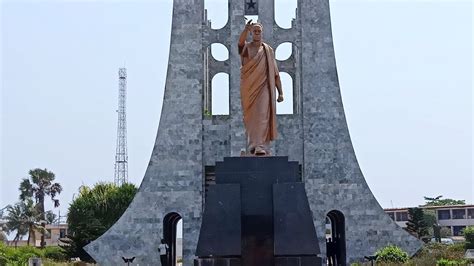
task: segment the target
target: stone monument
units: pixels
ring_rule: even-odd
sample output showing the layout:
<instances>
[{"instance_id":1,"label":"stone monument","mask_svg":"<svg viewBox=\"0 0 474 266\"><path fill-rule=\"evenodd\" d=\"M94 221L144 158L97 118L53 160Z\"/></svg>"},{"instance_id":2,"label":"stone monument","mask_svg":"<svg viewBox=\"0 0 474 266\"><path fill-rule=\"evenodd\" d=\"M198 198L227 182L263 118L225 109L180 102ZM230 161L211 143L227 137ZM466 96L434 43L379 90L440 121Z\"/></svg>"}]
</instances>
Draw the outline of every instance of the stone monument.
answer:
<instances>
[{"instance_id":1,"label":"stone monument","mask_svg":"<svg viewBox=\"0 0 474 266\"><path fill-rule=\"evenodd\" d=\"M305 189L322 260L336 261L341 265L364 260L364 256L371 255L378 249L389 244L395 244L412 254L420 248L422 243L397 226L384 212L369 189L357 162L348 131L339 87L333 45L328 0L299 0L295 18L290 29L281 29L274 21L274 0L229 0L228 22L222 29L212 30L206 16L203 0L174 0L169 61L162 112L156 140L150 161L138 193L121 218L103 235L84 248L100 265L119 265L122 257L135 257L135 265L160 265L157 248L162 237L168 242L172 250L170 264L175 255L176 224L181 219L183 223L183 265L192 265L196 252L206 198L216 191L219 181L215 179L219 163L240 156L241 150L247 143L243 124L240 97L240 54L235 44L241 33L245 15L257 15L265 30L265 41L273 47L290 41L293 45L291 58L278 63L279 71L289 73L293 81L293 115L278 115L278 137L273 146L272 153L277 156L284 156L298 165L299 180ZM229 74L230 115L212 116L211 98L212 84L212 76L221 72ZM217 61L210 54L211 43L220 43L227 47L230 57L224 61ZM330 221L331 241L326 241L326 221ZM277 204L283 199L273 198L273 205Z\"/></svg>"}]
</instances>

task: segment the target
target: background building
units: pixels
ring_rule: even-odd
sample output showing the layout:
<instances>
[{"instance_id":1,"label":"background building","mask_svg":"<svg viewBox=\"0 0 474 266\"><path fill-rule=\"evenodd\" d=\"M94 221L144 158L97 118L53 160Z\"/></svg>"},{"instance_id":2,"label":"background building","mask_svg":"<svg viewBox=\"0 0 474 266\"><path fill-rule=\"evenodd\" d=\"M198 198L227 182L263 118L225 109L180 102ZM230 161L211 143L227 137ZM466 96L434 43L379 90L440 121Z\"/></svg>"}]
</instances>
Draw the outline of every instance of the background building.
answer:
<instances>
[{"instance_id":1,"label":"background building","mask_svg":"<svg viewBox=\"0 0 474 266\"><path fill-rule=\"evenodd\" d=\"M448 206L438 206L418 207L427 210L433 210L435 214L438 224L443 227L450 228L452 236L461 236L462 230L468 226L474 226L474 205L450 205ZM408 212L408 207L406 208L392 208L384 209L385 211L400 227L405 228L407 227L406 223L409 219Z\"/></svg>"},{"instance_id":2,"label":"background building","mask_svg":"<svg viewBox=\"0 0 474 266\"><path fill-rule=\"evenodd\" d=\"M66 223L55 223L53 224L47 224L46 227L45 242L45 246L57 246L62 243L58 240L66 237L68 226ZM31 246L41 247L41 231L36 230L34 238L35 242L34 243L30 241ZM26 238L21 240L17 241L16 246L27 246L27 242ZM7 241L7 245L15 246L15 242L11 240Z\"/></svg>"}]
</instances>

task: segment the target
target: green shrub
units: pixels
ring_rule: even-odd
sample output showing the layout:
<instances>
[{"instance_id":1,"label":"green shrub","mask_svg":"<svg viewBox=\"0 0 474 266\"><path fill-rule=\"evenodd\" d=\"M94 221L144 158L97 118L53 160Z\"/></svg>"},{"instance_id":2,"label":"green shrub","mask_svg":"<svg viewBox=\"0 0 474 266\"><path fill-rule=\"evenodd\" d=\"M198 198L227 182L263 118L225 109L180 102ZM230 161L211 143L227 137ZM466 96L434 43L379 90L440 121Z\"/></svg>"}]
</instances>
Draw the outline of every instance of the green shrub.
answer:
<instances>
[{"instance_id":1,"label":"green shrub","mask_svg":"<svg viewBox=\"0 0 474 266\"><path fill-rule=\"evenodd\" d=\"M10 247L6 247L6 249L5 256L7 260L9 265L11 264L15 265L18 264L22 265L28 263L29 258L36 257L43 257L42 250L41 250L34 247L24 246L26 247L16 247L18 248Z\"/></svg>"},{"instance_id":2,"label":"green shrub","mask_svg":"<svg viewBox=\"0 0 474 266\"><path fill-rule=\"evenodd\" d=\"M390 245L386 247L381 249L376 253L377 257L377 262L394 263L404 263L408 261L409 257L407 253L399 248L399 247L392 245Z\"/></svg>"},{"instance_id":3,"label":"green shrub","mask_svg":"<svg viewBox=\"0 0 474 266\"><path fill-rule=\"evenodd\" d=\"M0 265L11 265L9 266L21 265L22 266L28 263L29 258L36 257L42 258L47 261L56 261L54 262L66 261L67 259L63 251L60 247L47 247L43 249L35 248L37 247L27 246L17 247L7 246L3 244L0 244Z\"/></svg>"},{"instance_id":4,"label":"green shrub","mask_svg":"<svg viewBox=\"0 0 474 266\"><path fill-rule=\"evenodd\" d=\"M45 258L56 261L66 261L67 259L67 257L62 248L53 246L49 246L51 247L45 247L43 253L44 258Z\"/></svg>"},{"instance_id":5,"label":"green shrub","mask_svg":"<svg viewBox=\"0 0 474 266\"><path fill-rule=\"evenodd\" d=\"M474 249L474 226L468 226L463 230L463 234L465 238L466 242L465 243L465 248L468 249Z\"/></svg>"},{"instance_id":6,"label":"green shrub","mask_svg":"<svg viewBox=\"0 0 474 266\"><path fill-rule=\"evenodd\" d=\"M416 257L422 256L423 257L431 257L437 260L441 259L458 260L463 259L465 251L463 243L456 243L453 245L449 245L438 243L430 243L425 245L419 254L416 255Z\"/></svg>"},{"instance_id":7,"label":"green shrub","mask_svg":"<svg viewBox=\"0 0 474 266\"><path fill-rule=\"evenodd\" d=\"M406 262L405 265L410 266L431 266L436 265L437 259L434 258L429 256L425 256L421 257L414 257L409 260L407 264Z\"/></svg>"},{"instance_id":8,"label":"green shrub","mask_svg":"<svg viewBox=\"0 0 474 266\"><path fill-rule=\"evenodd\" d=\"M468 264L467 261L463 260L453 260L445 259L441 259L439 260L438 260L436 265L439 266L457 266L466 265Z\"/></svg>"},{"instance_id":9,"label":"green shrub","mask_svg":"<svg viewBox=\"0 0 474 266\"><path fill-rule=\"evenodd\" d=\"M438 243L429 243L424 245L422 249L417 252L415 256L409 260L409 262L405 265L414 266L430 266L437 265L438 261L442 259L453 261L462 262L465 252L463 243L456 243L453 245L449 245ZM463 263L459 265L464 265Z\"/></svg>"},{"instance_id":10,"label":"green shrub","mask_svg":"<svg viewBox=\"0 0 474 266\"><path fill-rule=\"evenodd\" d=\"M6 265L8 261L6 257L2 254L0 254L0 265Z\"/></svg>"}]
</instances>

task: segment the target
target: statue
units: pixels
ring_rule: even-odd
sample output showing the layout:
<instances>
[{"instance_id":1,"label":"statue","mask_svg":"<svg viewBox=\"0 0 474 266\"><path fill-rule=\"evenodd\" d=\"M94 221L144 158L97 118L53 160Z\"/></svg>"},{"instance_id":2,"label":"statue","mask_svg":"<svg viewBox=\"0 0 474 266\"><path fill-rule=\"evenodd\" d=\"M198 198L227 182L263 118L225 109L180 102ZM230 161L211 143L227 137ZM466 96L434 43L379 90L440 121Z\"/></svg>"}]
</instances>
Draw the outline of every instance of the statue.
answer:
<instances>
[{"instance_id":1,"label":"statue","mask_svg":"<svg viewBox=\"0 0 474 266\"><path fill-rule=\"evenodd\" d=\"M275 91L275 86L278 94L277 102L283 102L283 95L280 77L273 50L270 46L262 41L263 26L259 23L253 23L251 19L246 25L240 36L238 44L239 53L241 57L241 77L240 86L244 125L246 130L248 150L252 155L261 156L270 155L270 143L277 138ZM252 42L246 42L247 36L250 31L252 32Z\"/></svg>"}]
</instances>

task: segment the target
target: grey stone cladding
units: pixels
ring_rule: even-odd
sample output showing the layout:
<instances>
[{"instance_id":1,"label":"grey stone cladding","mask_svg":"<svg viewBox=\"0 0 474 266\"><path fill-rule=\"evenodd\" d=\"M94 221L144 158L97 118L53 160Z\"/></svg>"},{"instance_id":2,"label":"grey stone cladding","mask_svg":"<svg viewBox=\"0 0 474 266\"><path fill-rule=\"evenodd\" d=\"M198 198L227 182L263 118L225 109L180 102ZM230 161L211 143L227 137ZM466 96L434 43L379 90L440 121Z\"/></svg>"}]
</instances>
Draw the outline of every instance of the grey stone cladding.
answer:
<instances>
[{"instance_id":1,"label":"grey stone cladding","mask_svg":"<svg viewBox=\"0 0 474 266\"><path fill-rule=\"evenodd\" d=\"M184 266L192 265L200 228L203 203L204 169L229 156L239 156L246 145L240 102L240 60L236 44L244 25L244 0L229 0L229 18L226 26L218 30L211 29L206 17L203 0L174 0L169 61L162 112L156 140L150 161L138 193L121 218L105 234L85 247L86 251L101 265L122 265L121 257L136 257L133 265L160 265L157 247L163 235L163 219L166 214L176 212L183 218L183 248ZM372 194L359 167L352 145L347 126L339 86L333 44L328 0L298 0L297 14L290 29L279 28L274 21L274 0L258 0L259 18L264 27L263 39L274 48L284 42L292 42L294 51L288 60L278 62L280 71L289 73L293 80L294 115L278 115L278 127L279 137L273 145L273 154L280 156L289 156L289 161L298 161L302 166L303 178L322 254L325 258L325 216L333 209L343 213L345 220L347 263L362 261L364 256L373 254L376 250L389 244L395 244L412 254L420 248L422 243L397 226L385 213ZM230 114L223 116L211 116L211 78L220 71L229 74ZM229 59L223 62L213 59L209 48L212 43L222 43L229 51Z\"/></svg>"}]
</instances>

